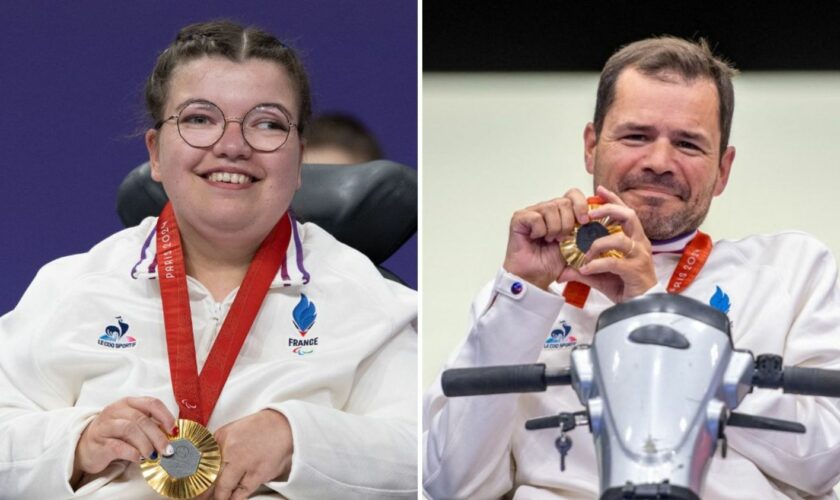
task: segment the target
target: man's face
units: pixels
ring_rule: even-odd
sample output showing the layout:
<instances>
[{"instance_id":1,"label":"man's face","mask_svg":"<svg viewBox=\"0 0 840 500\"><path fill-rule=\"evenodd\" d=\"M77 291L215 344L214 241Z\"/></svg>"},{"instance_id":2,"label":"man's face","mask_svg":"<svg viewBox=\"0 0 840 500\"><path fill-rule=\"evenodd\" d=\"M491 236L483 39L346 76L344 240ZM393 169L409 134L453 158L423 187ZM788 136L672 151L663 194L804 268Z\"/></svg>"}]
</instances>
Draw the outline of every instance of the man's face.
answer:
<instances>
[{"instance_id":1,"label":"man's face","mask_svg":"<svg viewBox=\"0 0 840 500\"><path fill-rule=\"evenodd\" d=\"M631 67L621 73L616 84L615 100L606 115L600 137L596 137L593 125L588 123L585 132L585 156L587 172L593 174L595 186L602 185L615 193L637 213L649 239L660 240L671 238L698 228L706 216L713 197L722 193L726 185L735 151L730 146L720 155L720 138L718 96L714 82L708 79L697 79L689 83L676 75L665 74L663 79L647 76Z\"/></svg>"}]
</instances>

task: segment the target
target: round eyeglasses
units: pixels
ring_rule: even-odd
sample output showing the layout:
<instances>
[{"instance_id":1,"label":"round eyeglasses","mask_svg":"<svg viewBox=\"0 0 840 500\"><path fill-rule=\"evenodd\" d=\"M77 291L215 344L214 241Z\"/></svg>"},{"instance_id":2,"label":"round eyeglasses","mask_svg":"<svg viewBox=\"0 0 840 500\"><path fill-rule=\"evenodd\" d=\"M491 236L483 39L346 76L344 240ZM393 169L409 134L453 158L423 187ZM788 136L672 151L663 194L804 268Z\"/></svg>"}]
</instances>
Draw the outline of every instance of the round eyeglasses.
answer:
<instances>
[{"instance_id":1,"label":"round eyeglasses","mask_svg":"<svg viewBox=\"0 0 840 500\"><path fill-rule=\"evenodd\" d=\"M174 119L180 136L188 145L198 148L207 148L216 144L224 135L228 122L236 122L240 124L244 140L254 150L262 152L273 152L282 147L288 139L292 128L296 128L297 124L293 123L285 110L276 104L260 104L251 109L243 118L226 118L220 108L212 102L201 100L195 100L187 103L175 114L156 123L155 129L160 129L164 123Z\"/></svg>"}]
</instances>

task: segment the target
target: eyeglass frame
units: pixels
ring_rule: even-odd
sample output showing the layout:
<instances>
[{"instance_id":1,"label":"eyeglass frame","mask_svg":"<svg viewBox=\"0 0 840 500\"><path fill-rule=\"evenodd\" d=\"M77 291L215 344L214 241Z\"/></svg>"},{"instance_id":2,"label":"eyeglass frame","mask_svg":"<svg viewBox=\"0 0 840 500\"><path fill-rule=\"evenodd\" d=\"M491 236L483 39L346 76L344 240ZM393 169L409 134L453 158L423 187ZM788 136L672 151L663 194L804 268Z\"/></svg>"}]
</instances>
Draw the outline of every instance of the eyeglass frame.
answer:
<instances>
[{"instance_id":1,"label":"eyeglass frame","mask_svg":"<svg viewBox=\"0 0 840 500\"><path fill-rule=\"evenodd\" d=\"M229 122L235 122L240 124L240 132L245 143L251 148L256 151L266 153L275 152L281 148L287 143L291 133L291 129L298 130L298 124L292 120L288 111L280 105L275 103L261 103L256 105L247 111L243 117L234 117L228 118L220 106L211 101L204 99L191 99L181 105L176 113L155 123L154 129L159 131L164 123L176 118L175 124L179 135L185 143L191 147L198 149L203 149L210 148L216 145L224 136ZM253 111L261 107L271 107L275 108L281 112L289 122L289 130L284 141L276 148L270 150L255 148L246 137L243 123L246 117ZM180 129L180 124L178 120L185 109L189 106L196 103L201 103L208 104L218 109L222 116L224 123L221 134L214 142L206 146L196 146L187 141Z\"/></svg>"}]
</instances>

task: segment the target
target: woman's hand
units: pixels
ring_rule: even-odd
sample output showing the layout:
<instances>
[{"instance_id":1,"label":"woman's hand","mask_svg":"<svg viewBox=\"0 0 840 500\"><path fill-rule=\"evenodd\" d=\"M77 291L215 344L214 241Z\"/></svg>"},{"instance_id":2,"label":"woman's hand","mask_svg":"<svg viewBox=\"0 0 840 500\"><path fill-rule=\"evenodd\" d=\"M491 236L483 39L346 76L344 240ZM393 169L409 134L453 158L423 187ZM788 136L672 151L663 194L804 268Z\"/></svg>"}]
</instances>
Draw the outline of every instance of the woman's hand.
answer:
<instances>
[{"instance_id":1,"label":"woman's hand","mask_svg":"<svg viewBox=\"0 0 840 500\"><path fill-rule=\"evenodd\" d=\"M127 397L107 406L84 430L76 447L73 474L71 478L71 485L76 485L84 473L93 474L101 472L111 463L118 460L137 462L151 455L154 451L163 456L171 455L172 451L165 429L174 429L176 419L161 401L151 397Z\"/></svg>"},{"instance_id":2,"label":"woman's hand","mask_svg":"<svg viewBox=\"0 0 840 500\"><path fill-rule=\"evenodd\" d=\"M285 416L277 411L266 409L223 426L216 432L215 437L221 449L223 462L219 475L216 480L212 497L217 500L235 500L244 499L255 492L262 484L274 480L285 480L290 472L293 448L291 428Z\"/></svg>"}]
</instances>

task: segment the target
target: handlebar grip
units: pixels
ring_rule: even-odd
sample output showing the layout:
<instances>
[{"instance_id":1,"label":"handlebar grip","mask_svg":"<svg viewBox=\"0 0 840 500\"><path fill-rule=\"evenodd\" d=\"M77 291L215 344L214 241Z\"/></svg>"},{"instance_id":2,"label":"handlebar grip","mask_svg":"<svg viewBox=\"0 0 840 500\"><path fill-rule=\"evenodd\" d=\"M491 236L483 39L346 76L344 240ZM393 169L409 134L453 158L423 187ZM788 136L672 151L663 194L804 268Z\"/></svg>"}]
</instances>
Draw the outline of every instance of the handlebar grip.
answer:
<instances>
[{"instance_id":1,"label":"handlebar grip","mask_svg":"<svg viewBox=\"0 0 840 500\"><path fill-rule=\"evenodd\" d=\"M783 381L782 388L785 393L808 395L834 397L840 397L840 370L830 370L804 367L786 366L783 372Z\"/></svg>"},{"instance_id":2,"label":"handlebar grip","mask_svg":"<svg viewBox=\"0 0 840 500\"><path fill-rule=\"evenodd\" d=\"M444 394L450 397L544 391L547 385L545 374L546 368L545 364L524 364L520 365L511 365L450 369L443 372L441 381Z\"/></svg>"}]
</instances>

